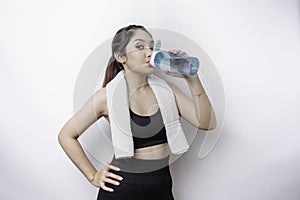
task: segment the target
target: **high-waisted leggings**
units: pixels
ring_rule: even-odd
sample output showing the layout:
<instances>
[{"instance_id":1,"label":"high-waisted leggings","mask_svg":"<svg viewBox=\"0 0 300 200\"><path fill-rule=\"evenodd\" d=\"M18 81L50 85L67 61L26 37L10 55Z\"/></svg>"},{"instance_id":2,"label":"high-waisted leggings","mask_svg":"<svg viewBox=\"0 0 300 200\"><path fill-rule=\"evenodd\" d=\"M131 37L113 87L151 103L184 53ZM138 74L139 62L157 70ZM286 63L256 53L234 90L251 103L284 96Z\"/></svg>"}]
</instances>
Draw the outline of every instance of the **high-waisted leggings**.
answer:
<instances>
[{"instance_id":1,"label":"high-waisted leggings","mask_svg":"<svg viewBox=\"0 0 300 200\"><path fill-rule=\"evenodd\" d=\"M133 157L124 159L117 159L113 158L111 165L118 166L121 170L119 171L111 170L109 171L113 173L121 176L124 180L117 180L121 185L116 185L106 182L105 183L106 186L113 189L113 192L107 191L100 188L98 194L97 200L164 200L174 200L172 189L172 179L169 168L169 156L166 157L161 159L153 160L138 159ZM109 177L114 180L116 179Z\"/></svg>"}]
</instances>

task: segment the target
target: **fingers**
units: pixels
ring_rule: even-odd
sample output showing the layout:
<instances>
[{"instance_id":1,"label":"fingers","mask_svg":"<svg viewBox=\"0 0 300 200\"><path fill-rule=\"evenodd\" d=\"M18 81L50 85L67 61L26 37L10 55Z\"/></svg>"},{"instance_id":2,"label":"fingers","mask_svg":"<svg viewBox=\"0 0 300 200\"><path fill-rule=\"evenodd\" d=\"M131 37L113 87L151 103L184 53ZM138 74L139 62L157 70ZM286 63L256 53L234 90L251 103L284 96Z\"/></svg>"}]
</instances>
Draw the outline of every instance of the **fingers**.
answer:
<instances>
[{"instance_id":1,"label":"fingers","mask_svg":"<svg viewBox=\"0 0 300 200\"><path fill-rule=\"evenodd\" d=\"M105 187L105 182L101 182L100 185L100 187L104 190L111 192L115 191L113 189L106 186Z\"/></svg>"},{"instance_id":2,"label":"fingers","mask_svg":"<svg viewBox=\"0 0 300 200\"><path fill-rule=\"evenodd\" d=\"M109 165L106 166L107 173L106 171L106 177L111 177L119 180L123 180L124 179L120 176L110 172L109 173L110 168L111 170L120 171L120 168L117 167L109 164Z\"/></svg>"},{"instance_id":3,"label":"fingers","mask_svg":"<svg viewBox=\"0 0 300 200\"><path fill-rule=\"evenodd\" d=\"M181 50L177 50L173 49L175 50L169 50L167 51L175 54L187 55L186 52L185 52Z\"/></svg>"},{"instance_id":4,"label":"fingers","mask_svg":"<svg viewBox=\"0 0 300 200\"><path fill-rule=\"evenodd\" d=\"M122 180L124 179L122 177L111 172L108 172L106 177L111 177L115 179Z\"/></svg>"},{"instance_id":5,"label":"fingers","mask_svg":"<svg viewBox=\"0 0 300 200\"><path fill-rule=\"evenodd\" d=\"M110 184L116 185L120 185L120 183L119 182L109 178L105 178L105 182L112 183Z\"/></svg>"},{"instance_id":6,"label":"fingers","mask_svg":"<svg viewBox=\"0 0 300 200\"><path fill-rule=\"evenodd\" d=\"M116 171L120 171L120 168L117 167L109 164L110 165L107 165L108 168Z\"/></svg>"},{"instance_id":7,"label":"fingers","mask_svg":"<svg viewBox=\"0 0 300 200\"><path fill-rule=\"evenodd\" d=\"M101 179L103 181L100 181L100 187L104 190L111 192L115 191L112 189L114 188L110 188L105 185L106 182L117 186L121 183L115 180L123 180L123 178L122 177L111 172L109 171L112 170L119 171L121 170L117 167L109 164L112 162L108 162L104 169L103 168Z\"/></svg>"}]
</instances>

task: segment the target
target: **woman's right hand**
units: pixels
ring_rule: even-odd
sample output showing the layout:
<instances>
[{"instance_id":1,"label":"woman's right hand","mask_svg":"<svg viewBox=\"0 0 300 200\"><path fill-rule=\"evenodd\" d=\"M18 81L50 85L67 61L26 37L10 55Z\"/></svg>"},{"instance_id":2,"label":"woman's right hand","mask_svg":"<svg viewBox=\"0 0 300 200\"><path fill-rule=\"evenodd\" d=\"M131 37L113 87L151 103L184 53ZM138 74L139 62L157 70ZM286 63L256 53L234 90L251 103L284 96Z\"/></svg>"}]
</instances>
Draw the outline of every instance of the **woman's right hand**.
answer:
<instances>
[{"instance_id":1,"label":"woman's right hand","mask_svg":"<svg viewBox=\"0 0 300 200\"><path fill-rule=\"evenodd\" d=\"M107 191L111 192L115 191L113 189L106 186L105 183L106 182L119 186L117 185L121 184L117 181L115 180L123 180L123 178L122 177L111 172L109 171L112 170L119 171L121 170L117 167L109 164L107 165L102 169L96 172L92 181L91 182L94 186L102 188L102 189Z\"/></svg>"}]
</instances>

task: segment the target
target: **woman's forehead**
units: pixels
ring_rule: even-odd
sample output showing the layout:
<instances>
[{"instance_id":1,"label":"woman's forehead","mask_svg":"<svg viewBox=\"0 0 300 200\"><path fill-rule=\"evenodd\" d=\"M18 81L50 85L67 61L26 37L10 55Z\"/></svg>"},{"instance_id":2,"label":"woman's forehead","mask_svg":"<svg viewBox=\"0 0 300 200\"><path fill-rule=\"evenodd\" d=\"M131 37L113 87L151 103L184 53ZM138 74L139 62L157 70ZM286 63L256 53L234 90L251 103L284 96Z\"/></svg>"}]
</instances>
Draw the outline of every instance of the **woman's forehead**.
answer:
<instances>
[{"instance_id":1,"label":"woman's forehead","mask_svg":"<svg viewBox=\"0 0 300 200\"><path fill-rule=\"evenodd\" d=\"M143 41L149 43L149 42L153 42L153 40L151 36L146 32L142 30L137 30L133 35L130 41L131 43L134 42L139 41Z\"/></svg>"}]
</instances>

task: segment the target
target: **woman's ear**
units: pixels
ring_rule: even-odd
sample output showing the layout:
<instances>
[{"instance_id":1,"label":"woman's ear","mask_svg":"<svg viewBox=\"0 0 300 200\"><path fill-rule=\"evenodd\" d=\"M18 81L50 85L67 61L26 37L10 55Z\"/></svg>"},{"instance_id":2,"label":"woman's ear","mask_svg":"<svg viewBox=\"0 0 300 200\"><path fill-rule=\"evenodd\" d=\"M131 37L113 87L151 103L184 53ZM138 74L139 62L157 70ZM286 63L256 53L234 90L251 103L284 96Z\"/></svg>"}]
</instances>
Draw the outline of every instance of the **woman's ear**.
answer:
<instances>
[{"instance_id":1,"label":"woman's ear","mask_svg":"<svg viewBox=\"0 0 300 200\"><path fill-rule=\"evenodd\" d=\"M114 56L116 60L120 63L125 64L125 56L122 56L118 53L120 52L114 52Z\"/></svg>"}]
</instances>

